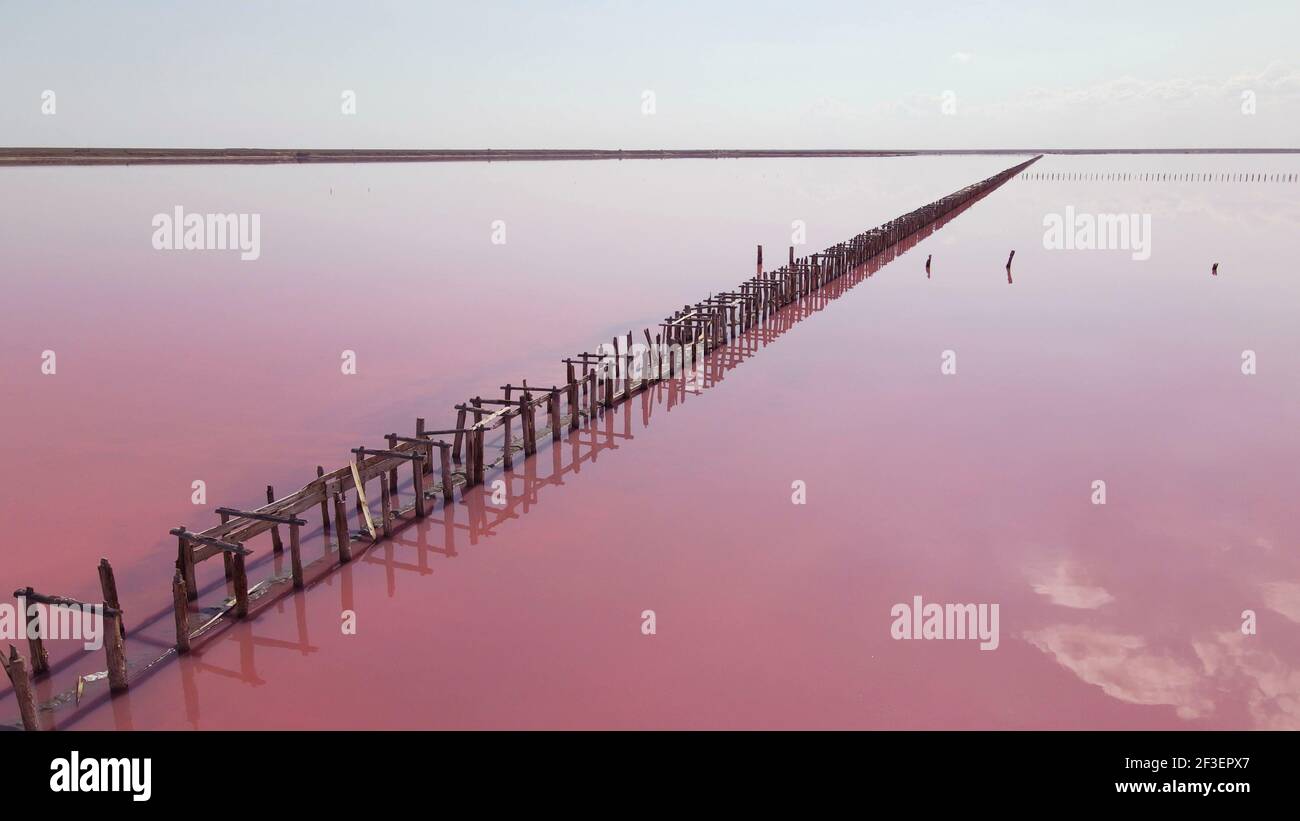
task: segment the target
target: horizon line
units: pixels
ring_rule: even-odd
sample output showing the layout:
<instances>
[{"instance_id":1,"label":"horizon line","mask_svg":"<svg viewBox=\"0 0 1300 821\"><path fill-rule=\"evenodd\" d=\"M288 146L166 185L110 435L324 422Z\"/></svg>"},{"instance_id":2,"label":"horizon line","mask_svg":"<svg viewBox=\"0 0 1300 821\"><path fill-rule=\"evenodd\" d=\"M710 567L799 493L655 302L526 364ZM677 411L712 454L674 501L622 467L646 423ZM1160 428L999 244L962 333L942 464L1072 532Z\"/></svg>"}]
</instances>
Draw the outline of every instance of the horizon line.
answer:
<instances>
[{"instance_id":1,"label":"horizon line","mask_svg":"<svg viewBox=\"0 0 1300 821\"><path fill-rule=\"evenodd\" d=\"M128 165L337 163L400 162L495 162L598 160L901 157L912 156L947 156L1062 155L1066 156L1111 155L1300 155L1300 148L984 148L962 149L530 149L526 148L428 149L184 148L72 147L0 147L0 166Z\"/></svg>"}]
</instances>

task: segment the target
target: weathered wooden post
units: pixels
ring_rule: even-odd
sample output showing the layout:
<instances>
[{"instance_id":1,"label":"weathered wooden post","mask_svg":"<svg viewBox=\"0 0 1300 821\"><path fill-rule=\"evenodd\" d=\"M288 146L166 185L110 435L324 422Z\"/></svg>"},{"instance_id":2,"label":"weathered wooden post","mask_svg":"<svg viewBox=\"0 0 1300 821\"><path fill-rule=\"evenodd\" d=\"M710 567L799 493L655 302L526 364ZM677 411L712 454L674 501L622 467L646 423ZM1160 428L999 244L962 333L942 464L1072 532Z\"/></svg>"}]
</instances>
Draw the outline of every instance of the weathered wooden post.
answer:
<instances>
[{"instance_id":1,"label":"weathered wooden post","mask_svg":"<svg viewBox=\"0 0 1300 821\"><path fill-rule=\"evenodd\" d=\"M37 716L37 709L34 695L24 659L19 655L13 645L10 645L10 653L7 660L0 652L0 660L13 686L15 697L24 729L28 731L36 731L41 728Z\"/></svg>"},{"instance_id":2,"label":"weathered wooden post","mask_svg":"<svg viewBox=\"0 0 1300 821\"><path fill-rule=\"evenodd\" d=\"M578 384L576 378L574 366L572 362L566 362L566 377L568 389L568 408L570 416L569 429L573 431L578 429L579 423Z\"/></svg>"},{"instance_id":3,"label":"weathered wooden post","mask_svg":"<svg viewBox=\"0 0 1300 821\"><path fill-rule=\"evenodd\" d=\"M273 525L271 532L272 538L272 547L274 553L283 553L283 545L278 527L278 525ZM274 490L272 485L267 485L266 490L267 505L274 504L275 500Z\"/></svg>"},{"instance_id":4,"label":"weathered wooden post","mask_svg":"<svg viewBox=\"0 0 1300 821\"><path fill-rule=\"evenodd\" d=\"M464 408L459 408L457 415L456 430L453 442L453 459L456 464L462 464L461 452L463 435L465 429L466 411Z\"/></svg>"},{"instance_id":5,"label":"weathered wooden post","mask_svg":"<svg viewBox=\"0 0 1300 821\"><path fill-rule=\"evenodd\" d=\"M333 495L335 514L335 528L337 532L337 540L340 562L341 564L351 561L352 557L350 545L350 536L348 528L345 503L341 480L334 490Z\"/></svg>"},{"instance_id":6,"label":"weathered wooden post","mask_svg":"<svg viewBox=\"0 0 1300 821\"><path fill-rule=\"evenodd\" d=\"M525 459L536 453L535 415L531 395L526 389L521 396L519 403L519 411L521 415L521 424L523 432Z\"/></svg>"},{"instance_id":7,"label":"weathered wooden post","mask_svg":"<svg viewBox=\"0 0 1300 821\"><path fill-rule=\"evenodd\" d=\"M417 417L416 422L416 427L415 438L423 440L425 436L426 430L425 419L422 417ZM432 466L431 462L425 466L426 472L432 473ZM393 476L396 477L396 469L394 469ZM396 496L396 492L394 490L394 496Z\"/></svg>"},{"instance_id":8,"label":"weathered wooden post","mask_svg":"<svg viewBox=\"0 0 1300 821\"><path fill-rule=\"evenodd\" d=\"M389 496L396 495L398 483L397 467L395 466L388 471L387 476L382 479L381 484L386 484ZM396 433L391 433L386 436L387 445L390 450L395 450L398 442ZM417 418L416 433L417 438L421 435L423 426L423 418Z\"/></svg>"},{"instance_id":9,"label":"weathered wooden post","mask_svg":"<svg viewBox=\"0 0 1300 821\"><path fill-rule=\"evenodd\" d=\"M756 271L761 273L763 266L763 248L760 243L757 247L757 252Z\"/></svg>"},{"instance_id":10,"label":"weathered wooden post","mask_svg":"<svg viewBox=\"0 0 1300 821\"><path fill-rule=\"evenodd\" d=\"M195 571L193 553L184 527L180 527L170 531L178 537L178 549L177 568L181 573L187 589L187 597L190 601L197 599L198 592L195 577Z\"/></svg>"},{"instance_id":11,"label":"weathered wooden post","mask_svg":"<svg viewBox=\"0 0 1300 821\"><path fill-rule=\"evenodd\" d=\"M173 585L173 598L176 634L177 639L176 646L178 653L183 654L190 652L190 640L189 609L185 583L179 570L174 574Z\"/></svg>"},{"instance_id":12,"label":"weathered wooden post","mask_svg":"<svg viewBox=\"0 0 1300 821\"><path fill-rule=\"evenodd\" d=\"M625 398L630 398L632 393L634 356L633 351L633 334L630 329L626 335L624 354L626 365L626 375Z\"/></svg>"},{"instance_id":13,"label":"weathered wooden post","mask_svg":"<svg viewBox=\"0 0 1300 821\"><path fill-rule=\"evenodd\" d=\"M300 537L300 524L290 524L290 539L291 569L294 589L303 590L304 584Z\"/></svg>"},{"instance_id":14,"label":"weathered wooden post","mask_svg":"<svg viewBox=\"0 0 1300 821\"><path fill-rule=\"evenodd\" d=\"M104 604L119 610L121 609L113 569L106 558L102 557L98 567ZM122 635L124 639L126 635L124 620L119 619L119 623L122 629Z\"/></svg>"},{"instance_id":15,"label":"weathered wooden post","mask_svg":"<svg viewBox=\"0 0 1300 821\"><path fill-rule=\"evenodd\" d=\"M435 441L431 443L439 449L442 493L445 506L454 502L454 485L452 477L452 469L450 456L451 450L451 445L443 441Z\"/></svg>"},{"instance_id":16,"label":"weathered wooden post","mask_svg":"<svg viewBox=\"0 0 1300 821\"><path fill-rule=\"evenodd\" d=\"M227 582L231 581L233 577L233 568L231 555L227 552L223 552L222 556L223 562L224 577ZM228 524L229 520L229 514L219 509L217 510L220 520L223 525Z\"/></svg>"},{"instance_id":17,"label":"weathered wooden post","mask_svg":"<svg viewBox=\"0 0 1300 821\"><path fill-rule=\"evenodd\" d=\"M323 525L322 523L323 534L327 541L331 531L330 515L328 501L328 491L325 483L322 483L322 497L320 503L320 509ZM324 476L324 468L318 465L316 469L318 480Z\"/></svg>"},{"instance_id":18,"label":"weathered wooden post","mask_svg":"<svg viewBox=\"0 0 1300 821\"><path fill-rule=\"evenodd\" d=\"M471 446L474 452L471 467L473 478L472 484L477 485L483 483L484 473L485 445L485 432L482 422L482 415L478 411L481 407L481 397L476 396L471 400L471 404L475 410L474 415L473 437L474 441Z\"/></svg>"},{"instance_id":19,"label":"weathered wooden post","mask_svg":"<svg viewBox=\"0 0 1300 821\"><path fill-rule=\"evenodd\" d=\"M562 423L560 409L560 394L558 389L553 387L548 398L548 411L550 419L551 435L552 442L558 442L561 438L560 428Z\"/></svg>"},{"instance_id":20,"label":"weathered wooden post","mask_svg":"<svg viewBox=\"0 0 1300 821\"><path fill-rule=\"evenodd\" d=\"M424 490L424 457L416 453L411 461L413 476L413 490L415 497L415 513L418 518L425 518L427 514L427 502ZM428 452L431 453L431 447Z\"/></svg>"},{"instance_id":21,"label":"weathered wooden post","mask_svg":"<svg viewBox=\"0 0 1300 821\"><path fill-rule=\"evenodd\" d=\"M511 416L508 410L502 414L503 442L502 464L504 469L513 469L513 455L511 451L512 440L511 423ZM508 403L511 399L511 395L512 391L511 386L508 385L503 388L504 392L504 398Z\"/></svg>"},{"instance_id":22,"label":"weathered wooden post","mask_svg":"<svg viewBox=\"0 0 1300 821\"><path fill-rule=\"evenodd\" d=\"M31 660L31 677L35 678L49 671L48 653L43 644L44 627L40 609L31 610L37 604L29 601L35 591L30 587L15 590L14 594L19 600L19 623L28 641Z\"/></svg>"},{"instance_id":23,"label":"weathered wooden post","mask_svg":"<svg viewBox=\"0 0 1300 821\"><path fill-rule=\"evenodd\" d=\"M111 692L122 692L128 690L127 668L121 624L121 613L117 609L104 607L104 642L107 664L107 669Z\"/></svg>"},{"instance_id":24,"label":"weathered wooden post","mask_svg":"<svg viewBox=\"0 0 1300 821\"><path fill-rule=\"evenodd\" d=\"M382 532L385 538L391 537L392 533L391 525L392 517L392 510L390 486L390 482L381 476L380 480L381 502ZM390 449L396 448L395 437L389 437Z\"/></svg>"},{"instance_id":25,"label":"weathered wooden post","mask_svg":"<svg viewBox=\"0 0 1300 821\"><path fill-rule=\"evenodd\" d=\"M233 584L235 595L235 613L238 618L243 618L247 616L249 609L249 589L244 552L235 552L232 557Z\"/></svg>"}]
</instances>

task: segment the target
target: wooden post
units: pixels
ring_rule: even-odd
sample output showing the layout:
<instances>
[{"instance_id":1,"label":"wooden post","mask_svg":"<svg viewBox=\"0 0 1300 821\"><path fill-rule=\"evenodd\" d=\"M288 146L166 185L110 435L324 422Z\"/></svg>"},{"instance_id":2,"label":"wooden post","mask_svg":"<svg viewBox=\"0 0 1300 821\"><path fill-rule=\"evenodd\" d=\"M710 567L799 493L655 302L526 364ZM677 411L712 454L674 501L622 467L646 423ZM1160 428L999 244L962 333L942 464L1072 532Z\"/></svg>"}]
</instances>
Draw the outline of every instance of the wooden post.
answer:
<instances>
[{"instance_id":1,"label":"wooden post","mask_svg":"<svg viewBox=\"0 0 1300 821\"><path fill-rule=\"evenodd\" d=\"M397 467L395 465L387 474L386 480L381 480L381 484L386 481L388 494L389 496L396 495L397 491L398 483ZM388 449L395 450L398 444L396 434L394 433L387 436ZM423 419L417 419L417 431L416 436L418 437L422 431L423 425Z\"/></svg>"},{"instance_id":2,"label":"wooden post","mask_svg":"<svg viewBox=\"0 0 1300 821\"><path fill-rule=\"evenodd\" d=\"M633 335L630 329L626 336L626 340L624 356L626 363L626 372L625 376L626 382L625 397L630 398L632 392L633 370Z\"/></svg>"},{"instance_id":3,"label":"wooden post","mask_svg":"<svg viewBox=\"0 0 1300 821\"><path fill-rule=\"evenodd\" d=\"M0 660L13 686L14 691L24 729L30 731L40 730L35 699L24 659L18 655L16 648L10 645L10 654L7 661L0 652Z\"/></svg>"},{"instance_id":4,"label":"wooden post","mask_svg":"<svg viewBox=\"0 0 1300 821\"><path fill-rule=\"evenodd\" d=\"M283 553L283 545L278 527L278 525L273 525L271 532L272 536L272 545L274 553ZM274 504L275 498L273 486L268 485L266 490L267 504Z\"/></svg>"},{"instance_id":5,"label":"wooden post","mask_svg":"<svg viewBox=\"0 0 1300 821\"><path fill-rule=\"evenodd\" d=\"M502 462L503 468L508 470L513 468L513 456L511 450L512 441L511 424L511 419L509 411L503 414L502 422L503 434L503 446ZM505 387L505 399L509 401L511 391L510 387Z\"/></svg>"},{"instance_id":6,"label":"wooden post","mask_svg":"<svg viewBox=\"0 0 1300 821\"><path fill-rule=\"evenodd\" d=\"M121 609L113 571L111 565L106 558L101 557L98 568L101 584L104 604L119 610ZM119 618L119 623L122 629L122 635L124 639L126 634L123 620Z\"/></svg>"},{"instance_id":7,"label":"wooden post","mask_svg":"<svg viewBox=\"0 0 1300 821\"><path fill-rule=\"evenodd\" d=\"M531 394L525 391L519 401L519 412L521 416L521 425L523 429L523 435L525 458L534 455L536 451L535 430L535 420Z\"/></svg>"},{"instance_id":8,"label":"wooden post","mask_svg":"<svg viewBox=\"0 0 1300 821\"><path fill-rule=\"evenodd\" d=\"M42 635L43 631L41 612L38 608L34 612L29 612L29 608L33 607L33 603L28 602L26 594L33 592L31 587L14 592L21 598L21 615L20 621L23 631L28 640L29 652L32 662L31 677L35 678L49 672L48 651L44 648Z\"/></svg>"},{"instance_id":9,"label":"wooden post","mask_svg":"<svg viewBox=\"0 0 1300 821\"><path fill-rule=\"evenodd\" d=\"M411 460L413 472L413 490L415 497L415 513L418 518L423 518L427 515L426 500L424 491L423 460Z\"/></svg>"},{"instance_id":10,"label":"wooden post","mask_svg":"<svg viewBox=\"0 0 1300 821\"><path fill-rule=\"evenodd\" d=\"M462 442L466 419L466 411L460 408L457 415L456 431L453 442L453 459L456 464L462 464L461 452Z\"/></svg>"},{"instance_id":11,"label":"wooden post","mask_svg":"<svg viewBox=\"0 0 1300 821\"><path fill-rule=\"evenodd\" d=\"M472 484L477 485L482 483L484 478L484 461L485 457L484 450L485 431L481 423L481 415L475 412L474 429L474 442L473 446L474 454L471 467L474 476ZM470 401L474 408L481 408L481 397L476 397Z\"/></svg>"},{"instance_id":12,"label":"wooden post","mask_svg":"<svg viewBox=\"0 0 1300 821\"><path fill-rule=\"evenodd\" d=\"M294 588L301 590L304 586L300 539L299 524L290 524L290 543L291 567Z\"/></svg>"},{"instance_id":13,"label":"wooden post","mask_svg":"<svg viewBox=\"0 0 1300 821\"><path fill-rule=\"evenodd\" d=\"M577 430L579 425L578 383L577 384L573 363L566 363L566 376L568 388L568 408L570 416L569 427L570 430Z\"/></svg>"},{"instance_id":14,"label":"wooden post","mask_svg":"<svg viewBox=\"0 0 1300 821\"><path fill-rule=\"evenodd\" d=\"M178 537L178 553L177 566L181 573L187 589L187 598L192 601L197 599L197 587L195 577L195 570L192 550L186 537L182 535Z\"/></svg>"},{"instance_id":15,"label":"wooden post","mask_svg":"<svg viewBox=\"0 0 1300 821\"><path fill-rule=\"evenodd\" d=\"M176 648L179 654L189 653L190 647L189 607L185 584L180 572L176 571L173 582L173 597L177 643Z\"/></svg>"},{"instance_id":16,"label":"wooden post","mask_svg":"<svg viewBox=\"0 0 1300 821\"><path fill-rule=\"evenodd\" d=\"M761 273L763 266L763 249L761 243L757 247L757 254L756 271Z\"/></svg>"},{"instance_id":17,"label":"wooden post","mask_svg":"<svg viewBox=\"0 0 1300 821\"><path fill-rule=\"evenodd\" d=\"M561 438L560 427L561 429L560 394L558 390L553 388L550 394L549 399L548 408L550 416L551 436L553 442L558 442Z\"/></svg>"},{"instance_id":18,"label":"wooden post","mask_svg":"<svg viewBox=\"0 0 1300 821\"><path fill-rule=\"evenodd\" d=\"M330 516L328 502L328 490L322 482L322 498L320 504L320 509L323 525L322 524L323 533L327 540L331 532ZM323 467L317 466L316 470L318 479L324 476L324 472Z\"/></svg>"},{"instance_id":19,"label":"wooden post","mask_svg":"<svg viewBox=\"0 0 1300 821\"><path fill-rule=\"evenodd\" d=\"M232 558L233 582L235 597L235 613L237 618L243 618L247 616L249 608L249 593L245 559L243 553L233 553Z\"/></svg>"},{"instance_id":20,"label":"wooden post","mask_svg":"<svg viewBox=\"0 0 1300 821\"><path fill-rule=\"evenodd\" d=\"M224 577L227 582L231 581L233 576L232 560L230 554L223 552L222 556L223 564ZM226 513L219 512L220 521L223 525L229 523L229 515Z\"/></svg>"},{"instance_id":21,"label":"wooden post","mask_svg":"<svg viewBox=\"0 0 1300 821\"><path fill-rule=\"evenodd\" d=\"M381 476L380 486L381 494L381 504L382 532L385 538L391 537L392 533L391 525L392 513L390 487L391 481L385 481Z\"/></svg>"},{"instance_id":22,"label":"wooden post","mask_svg":"<svg viewBox=\"0 0 1300 821\"><path fill-rule=\"evenodd\" d=\"M422 417L417 417L416 422L416 429L415 438L422 439L425 433L425 419ZM425 472L432 473L432 464L425 464ZM392 475L396 478L397 473L395 468Z\"/></svg>"},{"instance_id":23,"label":"wooden post","mask_svg":"<svg viewBox=\"0 0 1300 821\"><path fill-rule=\"evenodd\" d=\"M108 668L107 669L111 692L122 692L128 690L127 671L127 664L125 655L120 622L120 613L105 611L105 617L104 644ZM242 556L240 556L241 561L239 565L242 569Z\"/></svg>"},{"instance_id":24,"label":"wooden post","mask_svg":"<svg viewBox=\"0 0 1300 821\"><path fill-rule=\"evenodd\" d=\"M345 500L340 485L334 494L335 524L337 534L340 563L345 563L350 561L352 557L350 545L350 536L347 523Z\"/></svg>"},{"instance_id":25,"label":"wooden post","mask_svg":"<svg viewBox=\"0 0 1300 821\"><path fill-rule=\"evenodd\" d=\"M452 471L450 459L451 448L446 442L439 442L435 444L439 447L442 487L442 494L444 501L444 506L454 502L454 485L452 479Z\"/></svg>"}]
</instances>

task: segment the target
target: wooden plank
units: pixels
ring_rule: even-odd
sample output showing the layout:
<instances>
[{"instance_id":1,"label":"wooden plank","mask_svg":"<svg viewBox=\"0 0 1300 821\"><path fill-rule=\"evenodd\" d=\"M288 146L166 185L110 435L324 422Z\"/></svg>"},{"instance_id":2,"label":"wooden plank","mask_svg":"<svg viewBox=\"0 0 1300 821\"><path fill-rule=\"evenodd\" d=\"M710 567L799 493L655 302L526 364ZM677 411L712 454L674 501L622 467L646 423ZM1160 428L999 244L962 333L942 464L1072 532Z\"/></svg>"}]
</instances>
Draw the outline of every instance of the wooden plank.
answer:
<instances>
[{"instance_id":1,"label":"wooden plank","mask_svg":"<svg viewBox=\"0 0 1300 821\"><path fill-rule=\"evenodd\" d=\"M357 496L358 507L363 517L365 527L368 531L372 540L377 540L377 532L367 502L364 489L364 481L361 475L360 470L356 461L349 462ZM417 476L423 471L418 461L415 465ZM364 458L359 456L358 460Z\"/></svg>"}]
</instances>

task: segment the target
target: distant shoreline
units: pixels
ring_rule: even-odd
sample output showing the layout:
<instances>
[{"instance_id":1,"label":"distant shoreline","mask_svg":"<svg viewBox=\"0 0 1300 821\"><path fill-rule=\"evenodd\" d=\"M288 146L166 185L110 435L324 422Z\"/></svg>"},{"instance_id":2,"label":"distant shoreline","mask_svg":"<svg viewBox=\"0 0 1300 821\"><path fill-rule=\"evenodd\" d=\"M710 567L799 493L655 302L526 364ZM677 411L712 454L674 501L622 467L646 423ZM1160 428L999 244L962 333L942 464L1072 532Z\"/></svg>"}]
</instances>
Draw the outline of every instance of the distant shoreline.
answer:
<instances>
[{"instance_id":1,"label":"distant shoreline","mask_svg":"<svg viewBox=\"0 0 1300 821\"><path fill-rule=\"evenodd\" d=\"M606 160L895 157L912 156L1105 155L1300 155L1300 148L1202 148L1114 149L1096 148L1050 149L1041 148L1011 149L860 150L856 149L559 149L244 149L152 148L48 148L18 147L0 149L0 166L261 164L415 162L501 162Z\"/></svg>"}]
</instances>

